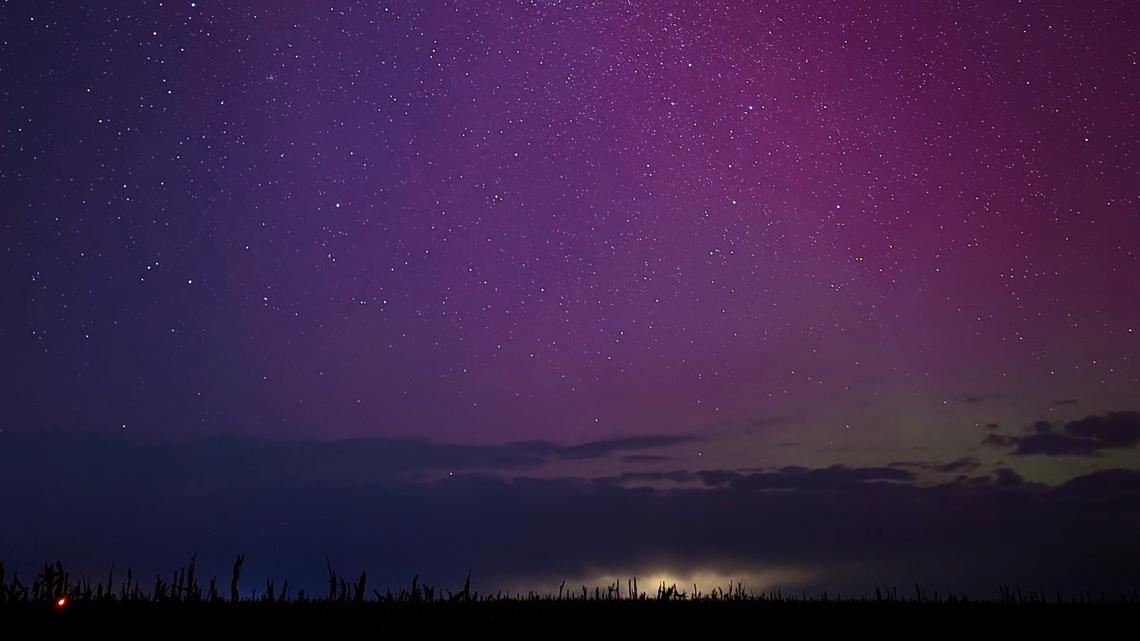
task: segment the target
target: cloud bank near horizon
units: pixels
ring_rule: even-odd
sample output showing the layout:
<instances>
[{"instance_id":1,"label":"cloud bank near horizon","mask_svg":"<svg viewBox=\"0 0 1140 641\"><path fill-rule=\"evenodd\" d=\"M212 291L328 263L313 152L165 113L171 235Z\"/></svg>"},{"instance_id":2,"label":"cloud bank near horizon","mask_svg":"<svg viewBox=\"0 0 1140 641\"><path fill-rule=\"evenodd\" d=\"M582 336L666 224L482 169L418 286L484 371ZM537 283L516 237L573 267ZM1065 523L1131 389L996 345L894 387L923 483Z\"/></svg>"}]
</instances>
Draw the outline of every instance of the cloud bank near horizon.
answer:
<instances>
[{"instance_id":1,"label":"cloud bank near horizon","mask_svg":"<svg viewBox=\"0 0 1140 641\"><path fill-rule=\"evenodd\" d=\"M961 475L934 485L917 484L918 472L896 466L646 472L637 470L593 478L538 478L525 475L535 460L518 455L523 449L536 456L621 456L684 442L667 439L598 442L587 447L550 445L462 446L395 439L339 443L279 443L226 439L189 444L139 444L91 437L57 438L8 439L0 455L0 505L10 525L0 536L0 558L26 570L57 557L87 573L104 572L111 561L165 573L196 552L221 575L232 554L246 553L252 578L288 578L292 585L320 588L325 555L344 571L364 569L381 584L399 585L414 575L443 583L460 581L469 568L484 589L548 585L559 579L632 576L749 577L770 587L870 591L876 586L913 584L988 594L1000 582L1065 589L1126 589L1134 587L1140 556L1133 543L1140 534L1140 471L1107 468L1052 486L1027 482L1007 467L986 472L958 461L946 468ZM408 473L452 467L455 475L431 478ZM369 460L378 470L371 475L361 473ZM512 479L488 469L513 471Z\"/></svg>"}]
</instances>

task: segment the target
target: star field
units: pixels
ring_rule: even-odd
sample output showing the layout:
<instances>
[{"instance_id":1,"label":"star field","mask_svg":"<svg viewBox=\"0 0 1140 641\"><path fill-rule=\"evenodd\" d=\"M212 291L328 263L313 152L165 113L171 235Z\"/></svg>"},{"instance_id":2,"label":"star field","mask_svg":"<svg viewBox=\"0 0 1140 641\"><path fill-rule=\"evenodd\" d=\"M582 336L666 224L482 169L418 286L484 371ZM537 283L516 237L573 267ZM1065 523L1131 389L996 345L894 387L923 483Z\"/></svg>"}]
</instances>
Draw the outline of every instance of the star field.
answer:
<instances>
[{"instance_id":1,"label":"star field","mask_svg":"<svg viewBox=\"0 0 1140 641\"><path fill-rule=\"evenodd\" d=\"M404 3L338 2L333 6L165 1L87 7L11 2L0 7L3 102L3 333L6 430L65 429L189 436L230 432L275 437L413 436L472 444L537 439L572 442L660 433L708 435L705 455L731 463L887 463L912 448L940 460L977 452L988 422L1010 427L1128 408L1140 390L1138 264L1136 7L1129 3L879 3L835 7L828 3Z\"/></svg>"}]
</instances>

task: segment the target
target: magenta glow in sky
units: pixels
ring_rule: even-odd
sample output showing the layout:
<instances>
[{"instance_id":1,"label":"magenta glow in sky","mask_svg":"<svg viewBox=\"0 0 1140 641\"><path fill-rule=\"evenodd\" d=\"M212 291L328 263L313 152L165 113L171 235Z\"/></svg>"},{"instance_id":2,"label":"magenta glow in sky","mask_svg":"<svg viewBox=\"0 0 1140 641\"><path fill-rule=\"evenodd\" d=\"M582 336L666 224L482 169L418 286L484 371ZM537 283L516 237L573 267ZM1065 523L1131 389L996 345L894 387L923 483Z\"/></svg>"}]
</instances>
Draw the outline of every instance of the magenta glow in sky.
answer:
<instances>
[{"instance_id":1,"label":"magenta glow in sky","mask_svg":"<svg viewBox=\"0 0 1140 641\"><path fill-rule=\"evenodd\" d=\"M556 455L548 471L588 476L758 469L775 466L920 466L924 483L995 469L1052 485L1098 469L1136 469L1134 416L1140 385L1140 172L1137 167L1138 7L1130 2L839 3L791 2L220 3L169 1L106 6L10 2L0 10L3 104L0 180L4 212L0 255L3 436L61 430L160 441L222 435L311 441L405 437L478 446L535 441L564 444L618 443L624 459Z\"/></svg>"}]
</instances>

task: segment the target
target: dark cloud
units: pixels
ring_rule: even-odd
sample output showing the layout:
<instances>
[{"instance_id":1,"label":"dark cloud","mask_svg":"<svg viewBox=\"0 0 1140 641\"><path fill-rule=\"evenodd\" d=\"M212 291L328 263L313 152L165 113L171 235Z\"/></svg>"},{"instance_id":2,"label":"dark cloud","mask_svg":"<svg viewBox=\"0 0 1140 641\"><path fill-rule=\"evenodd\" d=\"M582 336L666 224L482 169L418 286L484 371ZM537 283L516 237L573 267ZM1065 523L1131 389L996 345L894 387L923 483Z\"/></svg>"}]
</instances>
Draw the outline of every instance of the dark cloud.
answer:
<instances>
[{"instance_id":1,"label":"dark cloud","mask_svg":"<svg viewBox=\"0 0 1140 641\"><path fill-rule=\"evenodd\" d=\"M1096 415L1090 416L1068 423L1065 427L1065 432L1077 438L1089 438L1100 444L1103 449L1116 448L1131 448L1140 443L1140 413L1133 411L1113 412L1102 416Z\"/></svg>"},{"instance_id":2,"label":"dark cloud","mask_svg":"<svg viewBox=\"0 0 1140 641\"><path fill-rule=\"evenodd\" d=\"M971 457L965 457L954 461L938 465L932 467L937 471L949 473L956 472L965 472L972 471L978 468L980 464L977 460Z\"/></svg>"},{"instance_id":3,"label":"dark cloud","mask_svg":"<svg viewBox=\"0 0 1140 641\"><path fill-rule=\"evenodd\" d=\"M1078 456L1092 456L1101 454L1103 450L1133 448L1140 442L1140 412L1126 411L1090 416L1068 423L1058 432L1050 422L1040 421L1030 426L1023 435L1000 435L992 434L984 440L982 444L1005 448L1013 448L1011 454L1015 455Z\"/></svg>"},{"instance_id":4,"label":"dark cloud","mask_svg":"<svg viewBox=\"0 0 1140 641\"><path fill-rule=\"evenodd\" d=\"M630 483L659 482L688 483L699 481L706 487L732 486L737 489L750 490L842 489L868 482L883 481L912 481L916 478L913 473L891 467L861 468L851 468L841 465L834 465L827 468L811 469L794 466L762 471L709 469L693 472L678 470L663 472L627 472L620 475L603 477L593 480L605 483Z\"/></svg>"},{"instance_id":5,"label":"dark cloud","mask_svg":"<svg viewBox=\"0 0 1140 641\"><path fill-rule=\"evenodd\" d=\"M671 457L656 455L627 455L622 457L622 461L626 463L636 464L641 463L657 463L672 460Z\"/></svg>"},{"instance_id":6,"label":"dark cloud","mask_svg":"<svg viewBox=\"0 0 1140 641\"><path fill-rule=\"evenodd\" d=\"M698 476L705 485L710 487L723 486L741 477L740 473L728 470L704 470L697 473Z\"/></svg>"},{"instance_id":7,"label":"dark cloud","mask_svg":"<svg viewBox=\"0 0 1140 641\"><path fill-rule=\"evenodd\" d=\"M141 477L164 469L180 469L186 482L204 488L257 483L274 483L289 487L299 482L367 483L412 478L436 477L446 473L491 472L509 475L531 473L554 460L593 460L621 452L651 450L694 441L695 437L658 435L598 441L568 446L545 441L518 442L499 445L462 445L407 438L381 438L323 441L271 441L237 438L213 438L171 446L146 443L129 436L117 438L61 434L4 434L0 442L0 483L7 477L34 474L44 461L78 470L86 469L98 477L104 469L117 468Z\"/></svg>"},{"instance_id":8,"label":"dark cloud","mask_svg":"<svg viewBox=\"0 0 1140 641\"><path fill-rule=\"evenodd\" d=\"M1069 480L1057 488L1055 493L1058 498L1071 501L1077 505L1100 508L1117 507L1127 509L1135 508L1140 492L1140 470L1110 469L1095 472Z\"/></svg>"},{"instance_id":9,"label":"dark cloud","mask_svg":"<svg viewBox=\"0 0 1140 641\"><path fill-rule=\"evenodd\" d=\"M1080 401L1074 398L1067 398L1069 399L1054 400L1053 402L1055 405L1062 406L1076 404Z\"/></svg>"},{"instance_id":10,"label":"dark cloud","mask_svg":"<svg viewBox=\"0 0 1140 641\"><path fill-rule=\"evenodd\" d=\"M1019 474L1013 470L1005 467L1001 467L994 470L994 476L997 484L1004 486L1020 486L1025 484L1024 478Z\"/></svg>"},{"instance_id":11,"label":"dark cloud","mask_svg":"<svg viewBox=\"0 0 1140 641\"><path fill-rule=\"evenodd\" d=\"M343 451L359 449L361 443L291 445L282 456L279 445L229 440L201 444L126 446L122 443L57 438L47 447L6 438L0 456L1 557L23 572L55 557L66 561L75 573L104 573L111 561L135 566L136 575L171 569L197 551L206 572L224 574L232 553L245 552L249 586L288 576L292 585L320 589L326 554L344 571L365 569L376 586L404 584L412 575L457 586L470 568L480 590L504 584L670 568L748 573L790 567L807 588L871 592L875 586L922 584L990 596L999 582L1070 589L1132 589L1140 562L1140 473L1122 470L1097 472L1053 488L1025 482L1010 471L998 471L996 479L958 481L931 487L914 485L912 473L897 468L793 467L749 474L727 471L636 473L625 479L684 481L700 480L705 486L662 490L578 479L505 478L472 472L425 482L401 477L316 474L303 456L334 450L337 461L358 461ZM456 462L501 462L500 453L459 446L441 449ZM398 441L382 463L393 465L425 445Z\"/></svg>"},{"instance_id":12,"label":"dark cloud","mask_svg":"<svg viewBox=\"0 0 1140 641\"><path fill-rule=\"evenodd\" d=\"M669 482L674 483L690 483L699 479L697 475L684 470L675 470L662 472L626 472L619 475L594 478L592 482L603 484L636 484Z\"/></svg>"},{"instance_id":13,"label":"dark cloud","mask_svg":"<svg viewBox=\"0 0 1140 641\"><path fill-rule=\"evenodd\" d=\"M921 470L930 470L945 473L963 473L973 471L980 467L981 463L972 457L965 457L952 461L943 463L915 461L898 461L889 463L887 467L896 468L911 468Z\"/></svg>"},{"instance_id":14,"label":"dark cloud","mask_svg":"<svg viewBox=\"0 0 1140 641\"><path fill-rule=\"evenodd\" d=\"M863 468L850 468L840 465L834 465L828 468L812 469L795 466L785 467L775 472L763 472L739 476L731 480L730 486L736 489L747 490L835 489L849 488L873 481L913 481L916 477L914 473L901 469L889 467Z\"/></svg>"},{"instance_id":15,"label":"dark cloud","mask_svg":"<svg viewBox=\"0 0 1140 641\"><path fill-rule=\"evenodd\" d=\"M558 457L570 460L600 458L617 452L649 450L668 447L701 441L698 437L685 435L680 436L666 435L648 435L589 442L573 446L554 446L551 451Z\"/></svg>"},{"instance_id":16,"label":"dark cloud","mask_svg":"<svg viewBox=\"0 0 1140 641\"><path fill-rule=\"evenodd\" d=\"M988 476L976 476L960 475L955 478L954 483L957 484L967 486L975 486L992 484L998 481L994 477Z\"/></svg>"},{"instance_id":17,"label":"dark cloud","mask_svg":"<svg viewBox=\"0 0 1140 641\"><path fill-rule=\"evenodd\" d=\"M988 430L999 430L1001 426L999 425L1001 424L995 423L995 422L985 423L984 428Z\"/></svg>"}]
</instances>

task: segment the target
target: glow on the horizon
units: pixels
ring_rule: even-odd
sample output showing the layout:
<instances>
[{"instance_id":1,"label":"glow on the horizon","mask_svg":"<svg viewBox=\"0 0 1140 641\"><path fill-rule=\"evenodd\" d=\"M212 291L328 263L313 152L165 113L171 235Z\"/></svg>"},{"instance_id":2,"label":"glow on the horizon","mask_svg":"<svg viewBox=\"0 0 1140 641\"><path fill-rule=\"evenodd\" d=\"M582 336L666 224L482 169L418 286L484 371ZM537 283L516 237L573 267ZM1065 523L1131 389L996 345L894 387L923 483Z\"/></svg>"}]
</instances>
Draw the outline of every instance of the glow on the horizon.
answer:
<instances>
[{"instance_id":1,"label":"glow on the horizon","mask_svg":"<svg viewBox=\"0 0 1140 641\"><path fill-rule=\"evenodd\" d=\"M783 589L789 590L802 587L818 576L817 572L801 568L777 568L753 569L741 572L732 572L719 569L703 569L689 570L667 567L647 568L635 571L606 571L554 580L547 578L528 580L522 579L511 582L513 591L522 592L532 591L557 594L560 588L571 593L581 590L584 585L592 596L595 587L605 590L607 586L618 586L621 598L628 597L631 584L636 580L637 592L653 597L663 584L666 589L675 586L677 591L692 596L694 589L705 595L718 589L728 593L740 587L747 593L758 595Z\"/></svg>"}]
</instances>

